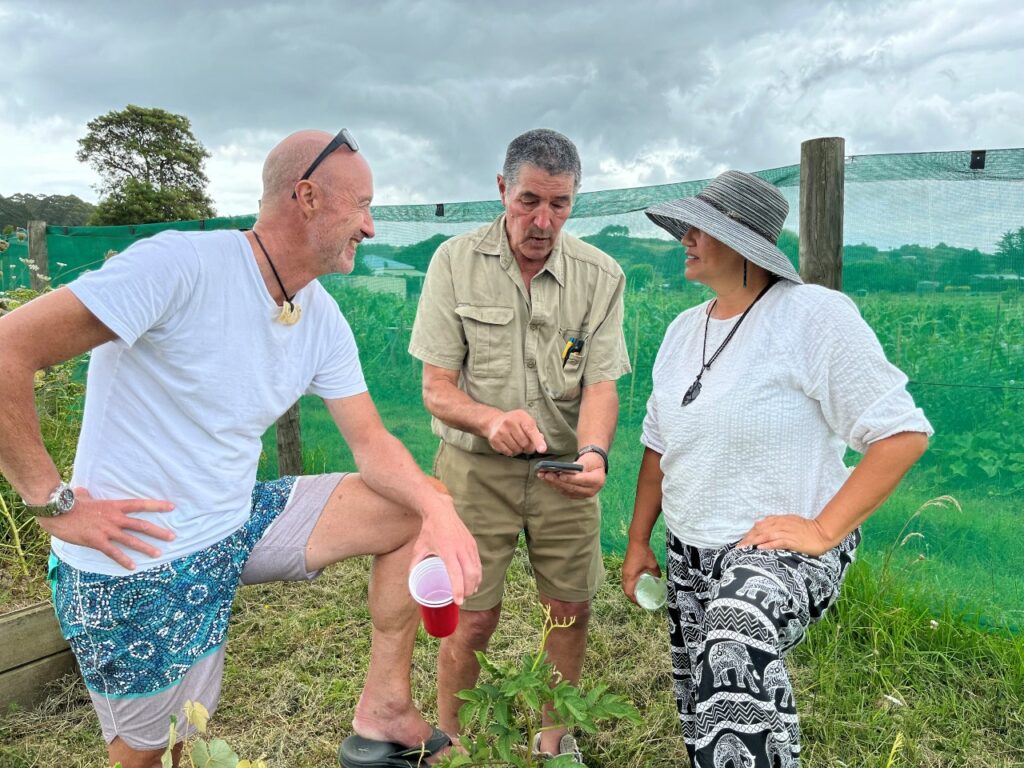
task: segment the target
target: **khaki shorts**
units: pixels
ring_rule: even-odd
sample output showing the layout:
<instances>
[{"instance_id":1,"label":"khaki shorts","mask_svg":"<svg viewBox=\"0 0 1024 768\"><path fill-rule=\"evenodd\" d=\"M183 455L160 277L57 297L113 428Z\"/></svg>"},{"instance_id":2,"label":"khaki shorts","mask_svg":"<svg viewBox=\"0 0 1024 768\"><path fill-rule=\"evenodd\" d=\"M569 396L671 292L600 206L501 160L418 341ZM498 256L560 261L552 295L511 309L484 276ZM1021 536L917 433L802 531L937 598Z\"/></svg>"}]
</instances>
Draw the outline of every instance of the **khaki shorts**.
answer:
<instances>
[{"instance_id":1,"label":"khaki shorts","mask_svg":"<svg viewBox=\"0 0 1024 768\"><path fill-rule=\"evenodd\" d=\"M487 610L501 603L506 572L518 544L520 533L524 533L529 556L540 595L566 602L584 602L593 598L603 580L604 572L600 541L601 514L597 497L579 500L567 498L533 475L538 459L528 460L495 455L468 453L442 442L434 461L434 473L448 488L460 516L476 539L483 568L481 588L465 602L464 609Z\"/></svg>"}]
</instances>

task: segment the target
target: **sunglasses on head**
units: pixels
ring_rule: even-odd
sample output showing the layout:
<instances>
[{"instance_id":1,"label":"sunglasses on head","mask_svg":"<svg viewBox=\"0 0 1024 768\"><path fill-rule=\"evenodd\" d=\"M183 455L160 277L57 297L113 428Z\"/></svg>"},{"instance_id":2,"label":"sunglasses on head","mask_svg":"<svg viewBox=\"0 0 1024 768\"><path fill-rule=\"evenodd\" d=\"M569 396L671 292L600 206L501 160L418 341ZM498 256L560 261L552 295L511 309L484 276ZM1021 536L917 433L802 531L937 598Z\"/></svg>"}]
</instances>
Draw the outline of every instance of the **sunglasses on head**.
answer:
<instances>
[{"instance_id":1,"label":"sunglasses on head","mask_svg":"<svg viewBox=\"0 0 1024 768\"><path fill-rule=\"evenodd\" d=\"M330 154L343 145L347 146L352 152L358 152L359 148L358 143L347 129L343 128L326 146L313 161L298 181L307 180L315 170ZM297 193L293 190L292 198L297 199Z\"/></svg>"}]
</instances>

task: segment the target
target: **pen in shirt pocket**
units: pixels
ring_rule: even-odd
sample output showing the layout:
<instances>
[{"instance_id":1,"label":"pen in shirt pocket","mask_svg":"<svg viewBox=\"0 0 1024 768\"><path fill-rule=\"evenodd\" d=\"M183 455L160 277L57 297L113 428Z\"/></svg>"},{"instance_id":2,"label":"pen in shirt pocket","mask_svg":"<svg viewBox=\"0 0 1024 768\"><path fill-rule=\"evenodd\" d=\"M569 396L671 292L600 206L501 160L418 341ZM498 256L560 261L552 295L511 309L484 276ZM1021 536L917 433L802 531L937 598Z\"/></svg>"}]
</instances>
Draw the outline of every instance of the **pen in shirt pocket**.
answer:
<instances>
[{"instance_id":1,"label":"pen in shirt pocket","mask_svg":"<svg viewBox=\"0 0 1024 768\"><path fill-rule=\"evenodd\" d=\"M570 356L573 352L580 354L582 351L584 343L584 339L578 339L575 337L570 337L563 350L562 357L562 367L564 368Z\"/></svg>"}]
</instances>

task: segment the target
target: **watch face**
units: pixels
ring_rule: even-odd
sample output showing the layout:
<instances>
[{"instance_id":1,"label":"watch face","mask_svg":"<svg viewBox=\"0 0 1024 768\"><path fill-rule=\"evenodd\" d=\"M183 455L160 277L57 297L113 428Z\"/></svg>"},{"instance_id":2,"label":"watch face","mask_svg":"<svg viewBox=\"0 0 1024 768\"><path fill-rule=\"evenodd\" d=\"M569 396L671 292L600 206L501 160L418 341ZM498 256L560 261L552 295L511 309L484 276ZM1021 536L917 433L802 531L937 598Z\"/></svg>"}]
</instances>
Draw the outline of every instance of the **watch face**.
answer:
<instances>
[{"instance_id":1,"label":"watch face","mask_svg":"<svg viewBox=\"0 0 1024 768\"><path fill-rule=\"evenodd\" d=\"M69 512L75 504L75 495L73 489L69 486L64 486L57 495L55 502L55 514L63 514Z\"/></svg>"}]
</instances>

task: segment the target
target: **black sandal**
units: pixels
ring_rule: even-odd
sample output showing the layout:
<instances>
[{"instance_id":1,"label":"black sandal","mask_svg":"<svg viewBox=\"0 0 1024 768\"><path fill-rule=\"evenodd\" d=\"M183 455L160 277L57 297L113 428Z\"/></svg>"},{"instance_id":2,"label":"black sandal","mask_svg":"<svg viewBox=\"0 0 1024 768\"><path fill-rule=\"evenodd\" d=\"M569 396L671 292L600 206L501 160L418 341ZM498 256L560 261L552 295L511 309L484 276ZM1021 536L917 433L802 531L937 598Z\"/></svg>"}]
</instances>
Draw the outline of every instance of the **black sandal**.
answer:
<instances>
[{"instance_id":1,"label":"black sandal","mask_svg":"<svg viewBox=\"0 0 1024 768\"><path fill-rule=\"evenodd\" d=\"M419 745L411 747L407 747L399 743L369 739L354 734L346 738L339 748L338 759L342 768L415 768L419 766L426 766L426 760L453 744L446 733L435 727L430 737Z\"/></svg>"}]
</instances>

